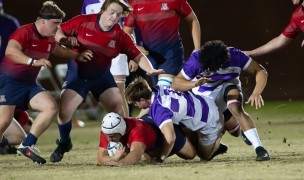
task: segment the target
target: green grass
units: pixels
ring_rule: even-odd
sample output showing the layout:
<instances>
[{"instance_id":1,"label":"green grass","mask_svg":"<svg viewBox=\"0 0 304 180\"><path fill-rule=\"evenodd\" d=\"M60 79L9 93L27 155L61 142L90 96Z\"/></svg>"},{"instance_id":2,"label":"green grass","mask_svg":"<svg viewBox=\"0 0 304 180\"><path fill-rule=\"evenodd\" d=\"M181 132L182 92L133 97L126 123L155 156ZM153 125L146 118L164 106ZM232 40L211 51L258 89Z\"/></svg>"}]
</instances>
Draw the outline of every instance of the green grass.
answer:
<instances>
[{"instance_id":1,"label":"green grass","mask_svg":"<svg viewBox=\"0 0 304 180\"><path fill-rule=\"evenodd\" d=\"M304 120L304 102L300 101L294 102L266 102L265 106L261 109L257 110L249 106L244 107L254 120L262 141L269 152L271 156L271 160L267 162L256 162L253 148L242 142L241 138L235 138L226 133L222 141L230 147L226 154L215 157L211 162L200 162L198 158L190 161L184 161L175 156L168 158L165 163L158 165L152 165L148 164L143 160L137 165L129 167L116 168L96 166L96 156L99 139L100 121L85 121L87 125L83 128L74 127L72 131L72 138L74 146L72 152L66 153L62 162L54 164L49 162L49 157L56 146L54 141L58 136L58 131L55 123L39 138L38 145L41 151L42 157L46 158L48 162L44 165L38 165L33 163L28 159L22 156L8 155L0 156L0 179L89 179L106 179L113 178L138 180L149 179L221 179L304 179L304 152L303 148Z\"/></svg>"}]
</instances>

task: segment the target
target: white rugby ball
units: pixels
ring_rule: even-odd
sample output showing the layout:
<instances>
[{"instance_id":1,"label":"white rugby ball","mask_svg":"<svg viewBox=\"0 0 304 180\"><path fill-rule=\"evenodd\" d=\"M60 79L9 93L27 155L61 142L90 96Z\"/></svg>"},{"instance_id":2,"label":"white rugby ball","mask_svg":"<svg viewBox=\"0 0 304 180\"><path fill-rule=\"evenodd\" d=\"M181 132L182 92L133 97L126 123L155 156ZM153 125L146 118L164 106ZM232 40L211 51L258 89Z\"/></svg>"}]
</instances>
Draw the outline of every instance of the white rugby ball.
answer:
<instances>
[{"instance_id":1,"label":"white rugby ball","mask_svg":"<svg viewBox=\"0 0 304 180\"><path fill-rule=\"evenodd\" d=\"M108 153L110 157L114 156L115 155L117 150L119 147L123 147L123 144L120 142L115 142L109 141L108 145L107 146Z\"/></svg>"}]
</instances>

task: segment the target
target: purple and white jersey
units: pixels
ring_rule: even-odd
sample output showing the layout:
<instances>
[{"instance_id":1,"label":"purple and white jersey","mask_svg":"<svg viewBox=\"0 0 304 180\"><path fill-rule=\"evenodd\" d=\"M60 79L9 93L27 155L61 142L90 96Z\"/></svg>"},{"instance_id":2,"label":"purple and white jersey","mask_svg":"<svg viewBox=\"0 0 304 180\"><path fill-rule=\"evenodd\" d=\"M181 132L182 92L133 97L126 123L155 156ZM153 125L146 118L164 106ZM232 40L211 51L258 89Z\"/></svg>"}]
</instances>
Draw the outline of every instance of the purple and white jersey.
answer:
<instances>
[{"instance_id":1,"label":"purple and white jersey","mask_svg":"<svg viewBox=\"0 0 304 180\"><path fill-rule=\"evenodd\" d=\"M82 7L82 9L81 13L84 14L96 14L100 12L102 6L105 1L106 0L84 0Z\"/></svg>"},{"instance_id":2,"label":"purple and white jersey","mask_svg":"<svg viewBox=\"0 0 304 180\"><path fill-rule=\"evenodd\" d=\"M193 88L192 91L196 94L208 96L216 89L223 84L227 82L237 85L241 91L241 83L239 79L240 74L242 70L246 70L250 64L252 60L249 56L245 55L241 50L236 49L232 47L229 47L230 57L231 61L227 68L219 70L206 76L203 71L203 66L199 62L199 56L198 58L199 51L193 52L189 58L185 63L181 72L185 78L189 80L196 81L203 76L211 78L213 81L210 82L198 87ZM210 97L213 98L215 97Z\"/></svg>"},{"instance_id":3,"label":"purple and white jersey","mask_svg":"<svg viewBox=\"0 0 304 180\"><path fill-rule=\"evenodd\" d=\"M166 122L172 122L176 124L182 125L194 131L199 130L205 130L204 127L208 124L216 124L219 120L219 114L218 109L214 102L211 99L192 94L191 92L182 92L176 91L166 86L155 86L152 91L152 94L150 110L150 114L152 118L159 127L160 129Z\"/></svg>"}]
</instances>

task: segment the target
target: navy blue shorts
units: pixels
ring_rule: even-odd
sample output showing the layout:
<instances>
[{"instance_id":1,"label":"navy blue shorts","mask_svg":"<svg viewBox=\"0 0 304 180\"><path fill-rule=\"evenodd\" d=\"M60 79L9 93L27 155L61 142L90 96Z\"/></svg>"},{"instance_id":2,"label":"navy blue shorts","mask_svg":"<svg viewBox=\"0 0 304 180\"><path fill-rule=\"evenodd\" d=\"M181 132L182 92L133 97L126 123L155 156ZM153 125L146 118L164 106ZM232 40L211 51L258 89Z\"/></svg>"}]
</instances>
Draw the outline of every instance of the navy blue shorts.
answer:
<instances>
[{"instance_id":1,"label":"navy blue shorts","mask_svg":"<svg viewBox=\"0 0 304 180\"><path fill-rule=\"evenodd\" d=\"M78 93L83 99L87 99L85 98L90 90L91 92L97 101L99 101L99 96L106 90L113 87L117 87L117 86L113 77L109 70L108 70L100 76L95 79L80 79L77 74L73 71L68 71L65 80L65 81L62 88L65 89L71 89Z\"/></svg>"},{"instance_id":2,"label":"navy blue shorts","mask_svg":"<svg viewBox=\"0 0 304 180\"><path fill-rule=\"evenodd\" d=\"M16 108L24 110L28 109L28 105L30 100L37 94L44 91L46 90L40 86L37 82L35 83L31 83L21 82L14 79L10 77L4 75L0 75L0 105L14 105L17 107Z\"/></svg>"},{"instance_id":3,"label":"navy blue shorts","mask_svg":"<svg viewBox=\"0 0 304 180\"><path fill-rule=\"evenodd\" d=\"M150 52L149 50L149 55L147 55L147 56L150 61L152 65L155 69L163 69L165 70L165 74L168 74L176 76L181 70L184 62L184 50L182 44L178 43L175 46L161 54L156 53L154 52ZM153 83L155 86L157 83L157 77L152 77Z\"/></svg>"},{"instance_id":4,"label":"navy blue shorts","mask_svg":"<svg viewBox=\"0 0 304 180\"><path fill-rule=\"evenodd\" d=\"M174 124L174 129L176 136L176 138L174 146L171 152L172 153L174 154L179 152L184 146L186 142L186 136L182 129L182 127L178 125ZM155 144L155 149L163 146L163 135L159 128L152 119L150 115L148 114L146 114L139 118L146 122L152 125L156 131L157 135L157 141Z\"/></svg>"}]
</instances>

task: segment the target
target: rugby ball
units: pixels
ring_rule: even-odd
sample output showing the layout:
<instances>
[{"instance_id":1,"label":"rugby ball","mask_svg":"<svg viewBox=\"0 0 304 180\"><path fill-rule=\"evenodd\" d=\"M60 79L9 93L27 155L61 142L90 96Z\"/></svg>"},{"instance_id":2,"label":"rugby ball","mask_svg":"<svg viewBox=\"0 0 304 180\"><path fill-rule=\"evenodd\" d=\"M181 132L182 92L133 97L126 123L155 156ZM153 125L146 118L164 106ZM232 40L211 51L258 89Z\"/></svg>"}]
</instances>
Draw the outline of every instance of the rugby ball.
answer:
<instances>
[{"instance_id":1,"label":"rugby ball","mask_svg":"<svg viewBox=\"0 0 304 180\"><path fill-rule=\"evenodd\" d=\"M119 147L123 147L123 144L120 142L116 142L110 141L107 146L108 154L110 157L114 156L115 155L117 150Z\"/></svg>"}]
</instances>

